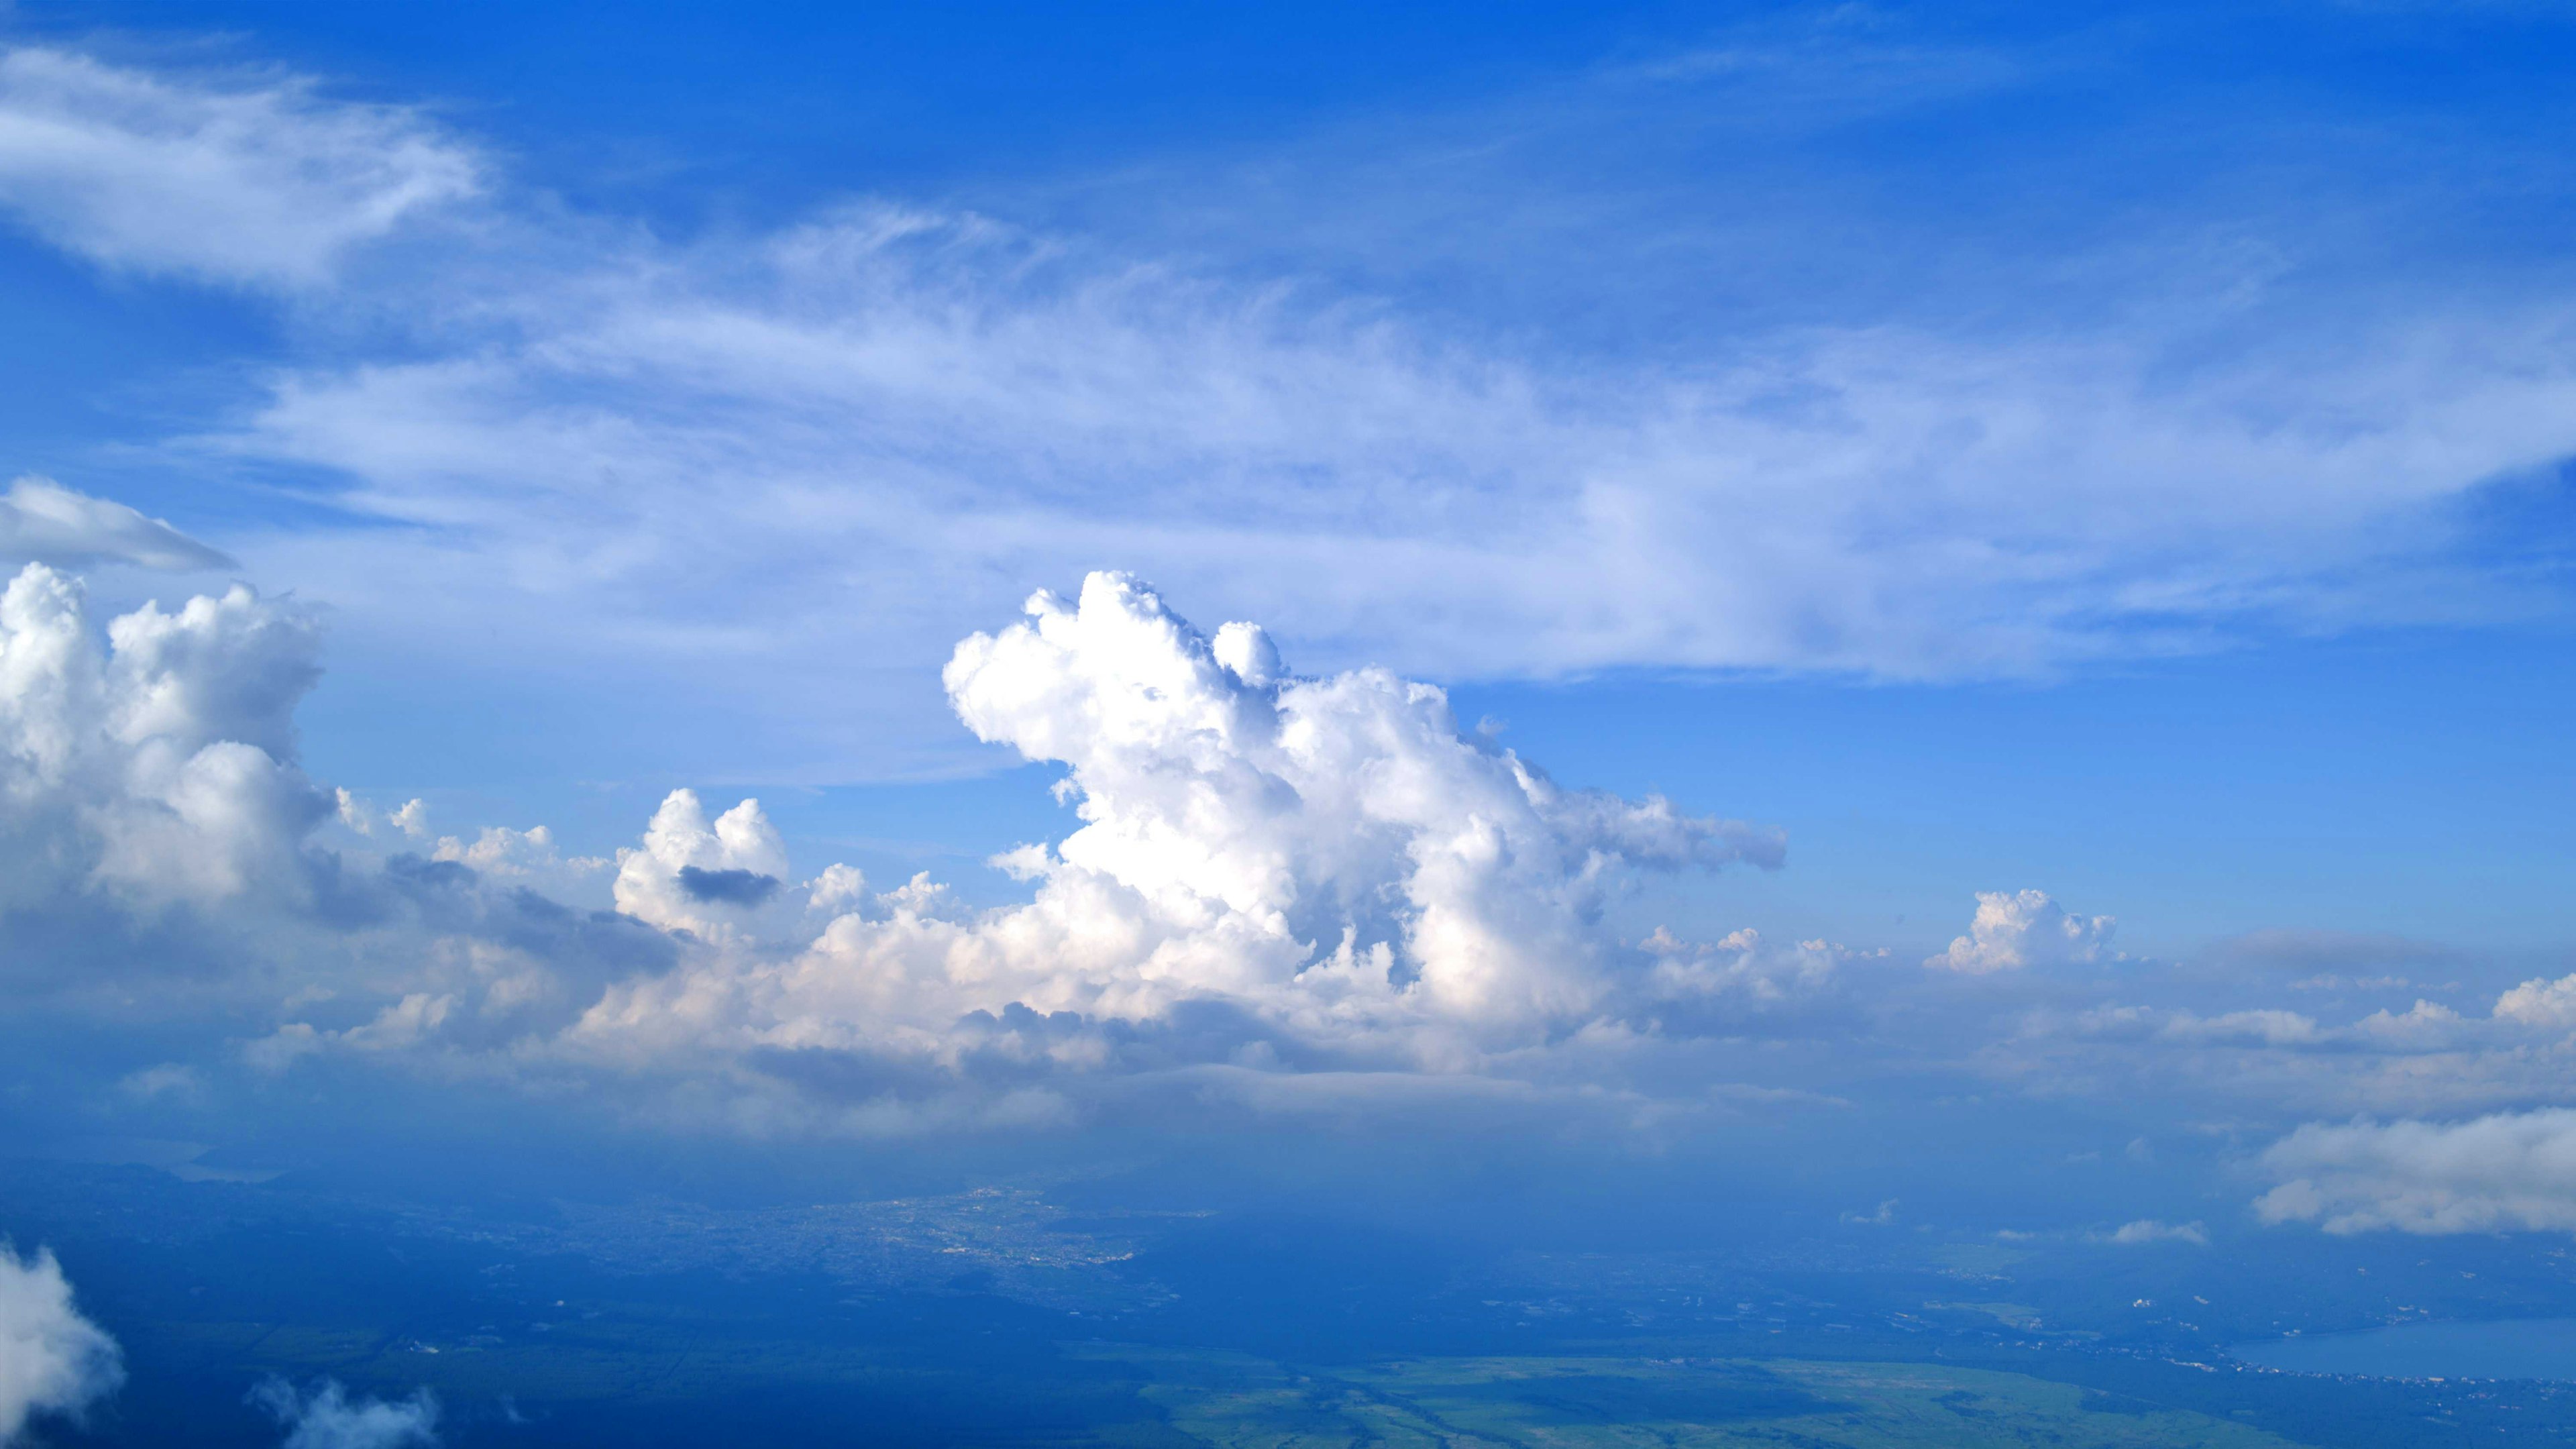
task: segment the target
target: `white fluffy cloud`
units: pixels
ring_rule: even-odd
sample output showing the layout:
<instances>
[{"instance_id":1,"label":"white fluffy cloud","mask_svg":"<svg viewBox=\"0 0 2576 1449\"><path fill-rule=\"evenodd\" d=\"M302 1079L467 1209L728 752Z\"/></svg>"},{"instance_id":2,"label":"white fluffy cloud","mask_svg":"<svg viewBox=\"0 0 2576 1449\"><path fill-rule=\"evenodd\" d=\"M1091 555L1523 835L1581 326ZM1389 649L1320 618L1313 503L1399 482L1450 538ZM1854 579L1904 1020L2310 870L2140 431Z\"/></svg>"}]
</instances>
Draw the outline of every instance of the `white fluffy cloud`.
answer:
<instances>
[{"instance_id":1,"label":"white fluffy cloud","mask_svg":"<svg viewBox=\"0 0 2576 1449\"><path fill-rule=\"evenodd\" d=\"M249 894L293 896L308 889L301 840L333 807L295 766L294 705L316 676L314 626L298 611L237 585L221 597L197 597L172 614L151 603L109 622L102 650L77 580L32 563L0 595L0 844L11 866L0 878L0 911L85 892L109 892L146 906L183 902L206 904Z\"/></svg>"},{"instance_id":2,"label":"white fluffy cloud","mask_svg":"<svg viewBox=\"0 0 2576 1449\"><path fill-rule=\"evenodd\" d=\"M2454 1124L2408 1121L2305 1125L2266 1151L2261 1165L2281 1182L2257 1200L2257 1211L2267 1222L2313 1221L2338 1234L2388 1228L2423 1234L2525 1230L2576 1231L2576 1109L2552 1108L2520 1113L2500 1113Z\"/></svg>"},{"instance_id":3,"label":"white fluffy cloud","mask_svg":"<svg viewBox=\"0 0 2576 1449\"><path fill-rule=\"evenodd\" d=\"M2115 928L2113 918L2072 916L2044 891L2026 890L2018 892L1977 892L1977 908L1968 934L1954 939L1945 953L1928 959L1926 966L1977 975L2029 968L2091 963L2099 960Z\"/></svg>"},{"instance_id":4,"label":"white fluffy cloud","mask_svg":"<svg viewBox=\"0 0 2576 1449\"><path fill-rule=\"evenodd\" d=\"M1371 669L1313 679L1288 676L1261 630L1238 623L1205 638L1133 578L1097 572L1072 603L1042 592L1028 602L1029 622L959 644L945 677L959 717L981 737L1063 766L1083 825L1055 847L1026 846L998 862L1037 883L1029 904L967 914L924 879L838 915L809 946L782 959L744 951L712 954L691 971L615 989L575 1034L592 1046L722 1030L747 1046L868 1049L948 1041L954 1023L1027 1020L1018 1048L1068 1061L1103 1049L1069 1022L1167 1023L1193 1004L1240 1013L1247 1031L1311 1048L1389 1052L1414 1065L1461 1067L1483 1050L1532 1042L1652 990L1645 954L1621 947L1601 917L1624 870L1780 860L1779 836L1736 823L1685 815L1660 796L1636 801L1561 787L1518 756L1461 733L1441 690ZM680 791L658 812L644 848L624 855L617 896L624 909L706 935L710 905L784 875L775 837L750 801L709 825L695 796ZM849 901L857 876L826 872L810 899Z\"/></svg>"},{"instance_id":5,"label":"white fluffy cloud","mask_svg":"<svg viewBox=\"0 0 2576 1449\"><path fill-rule=\"evenodd\" d=\"M0 1243L0 1447L16 1443L32 1417L45 1414L75 1414L118 1387L124 1378L120 1352L110 1335L76 1311L71 1287L50 1251L40 1250L33 1259L21 1259L4 1243Z\"/></svg>"},{"instance_id":6,"label":"white fluffy cloud","mask_svg":"<svg viewBox=\"0 0 2576 1449\"><path fill-rule=\"evenodd\" d=\"M406 1400L388 1402L371 1396L352 1398L339 1382L325 1378L304 1396L279 1379L263 1381L251 1394L252 1403L272 1414L287 1432L280 1449L435 1449L439 1408L437 1398L425 1388Z\"/></svg>"},{"instance_id":7,"label":"white fluffy cloud","mask_svg":"<svg viewBox=\"0 0 2576 1449\"><path fill-rule=\"evenodd\" d=\"M2526 981L2502 993L2494 1005L2492 1014L2496 1019L2541 1028L2567 1028L2576 1025L2576 974L2554 980L2539 978Z\"/></svg>"},{"instance_id":8,"label":"white fluffy cloud","mask_svg":"<svg viewBox=\"0 0 2576 1449\"><path fill-rule=\"evenodd\" d=\"M303 81L233 83L152 75L49 48L15 48L0 53L0 204L57 246L110 267L259 285L302 286L325 280L348 247L387 234L409 214L471 193L477 186L476 164L403 109L324 101Z\"/></svg>"},{"instance_id":9,"label":"white fluffy cloud","mask_svg":"<svg viewBox=\"0 0 2576 1449\"><path fill-rule=\"evenodd\" d=\"M620 850L613 892L619 910L658 926L712 936L726 936L779 893L788 865L783 843L754 800L744 800L709 822L695 792L683 788L669 795L651 820L640 847Z\"/></svg>"}]
</instances>

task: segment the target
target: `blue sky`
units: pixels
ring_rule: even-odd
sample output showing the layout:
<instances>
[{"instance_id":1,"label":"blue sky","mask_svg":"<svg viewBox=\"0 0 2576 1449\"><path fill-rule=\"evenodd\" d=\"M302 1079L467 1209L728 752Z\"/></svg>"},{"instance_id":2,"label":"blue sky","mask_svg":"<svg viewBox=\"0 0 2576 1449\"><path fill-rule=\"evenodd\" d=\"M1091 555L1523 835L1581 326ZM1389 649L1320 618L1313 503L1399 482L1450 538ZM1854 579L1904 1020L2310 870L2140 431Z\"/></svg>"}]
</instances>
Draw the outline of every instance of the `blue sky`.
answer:
<instances>
[{"instance_id":1,"label":"blue sky","mask_svg":"<svg viewBox=\"0 0 2576 1449\"><path fill-rule=\"evenodd\" d=\"M1831 1221L1901 1196L1990 1234L2566 1231L2567 1061L2576 1050L2570 659L2576 393L2568 16L2547 7L1221 9L42 5L0 11L0 479L0 551L19 574L0 617L0 915L15 1066L0 1118L31 1141L196 1144L216 1171L543 1172L600 1158L646 1193L657 1161L767 1154L781 1182L877 1151L1121 1164L1200 1135L1330 1156L1351 1121L1392 1159L1437 1138L1463 1176L1544 1176L1517 1144L1619 1159L1603 1180L1756 1177Z\"/></svg>"},{"instance_id":2,"label":"blue sky","mask_svg":"<svg viewBox=\"0 0 2576 1449\"><path fill-rule=\"evenodd\" d=\"M978 601L1001 602L1092 565L1138 566L1194 615L1268 621L1308 669L1380 660L1456 686L1567 776L1792 826L1799 866L1763 904L1897 938L1976 882L2067 877L2174 953L2265 924L2363 926L2521 948L2561 940L2567 837L2540 804L2565 722L2562 579L2566 513L2549 437L2479 437L2504 390L2562 364L2551 350L2564 266L2544 240L2562 224L2569 179L2548 143L2566 28L2545 12L2306 8L2100 11L2080 17L1899 9L496 11L478 20L370 7L19 7L12 33L224 85L302 76L316 103L397 107L479 170L466 232L392 238L324 294L12 245L12 329L28 343L12 369L12 464L145 507L258 562L236 539L378 537L446 509L430 477L393 509L347 506L372 467L362 441L278 426L273 389L567 324L450 316L424 329L399 295L561 270L566 246L647 247L686 289L771 285L737 254L854 204L963 216L994 232L963 272L910 280L1163 354L1139 366L1242 365L1241 386L1451 388L1384 486L1349 451L1407 427L1401 410L1308 454L1228 432L1114 438L1065 460L1057 444L896 446L1003 488L1050 453L1076 515L1123 471L1172 477L1252 447L1244 483L1303 491L1331 534L1398 540L1450 519L1502 557L1445 561L1453 576L1285 602L1301 564L1173 577L1169 545L1124 540L1117 505L1079 563L1014 558L922 563L901 578L918 608L981 627L992 617L924 598L970 574ZM889 776L977 774L996 762L967 747L928 680L944 643L837 646L830 613L852 598L828 560L746 589L760 545L716 563L658 561L599 584L666 593L637 646L490 655L422 634L422 594L531 530L597 524L622 512L612 482L568 513L487 516L438 540L440 569L366 601L322 569L282 562L253 572L337 610L329 676L305 712L311 756L330 779L425 797L464 819L551 820L598 850L673 783L765 791L800 839L941 845L976 855L1051 826L1043 804L979 781L937 789L867 787ZM1790 477L1774 500L1660 526L1771 534L1644 599L1475 576L1485 566L1526 572L1552 464L1498 485L1461 409L1511 405L1476 370L1481 352L1553 398L1556 431L1692 426L1622 415L1617 395L1752 370L1719 406L1793 430L1755 450L1825 451L1838 427L1884 430L1855 465L1953 491L1930 509L1833 496L1848 476ZM533 407L551 390L757 431L748 377L708 395L690 380L518 376ZM693 630L795 622L748 696L655 688ZM1941 458L1916 408L1956 406L1989 436L2063 408L2064 436ZM500 426L483 406L415 398L325 400L362 428ZM2308 487L2366 493L2333 454L2353 443L2416 472L2379 506L2300 517ZM1154 269L1196 294L1082 323L1062 291ZM2126 461L2113 502L2046 515L2089 468ZM2454 357L2456 408L2382 391ZM709 463L810 475L806 443ZM1844 388L1842 420L1797 418L1801 388ZM1696 436L1654 466L1688 471L1727 442ZM2035 571L1940 558L1999 542ZM1437 513L1368 500L1464 488ZM1481 595L1535 595L1480 629ZM1763 576L1798 568L1882 599Z\"/></svg>"}]
</instances>

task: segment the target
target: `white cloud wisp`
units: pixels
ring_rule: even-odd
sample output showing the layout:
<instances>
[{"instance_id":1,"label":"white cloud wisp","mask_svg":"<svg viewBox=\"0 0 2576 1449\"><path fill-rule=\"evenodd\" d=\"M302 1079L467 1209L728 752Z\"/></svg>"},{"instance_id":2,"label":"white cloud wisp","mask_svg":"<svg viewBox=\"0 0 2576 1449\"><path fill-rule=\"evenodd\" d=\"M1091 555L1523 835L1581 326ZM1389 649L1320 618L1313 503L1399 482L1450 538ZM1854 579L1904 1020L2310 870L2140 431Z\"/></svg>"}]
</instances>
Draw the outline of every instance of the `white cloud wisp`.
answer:
<instances>
[{"instance_id":1,"label":"white cloud wisp","mask_svg":"<svg viewBox=\"0 0 2576 1449\"><path fill-rule=\"evenodd\" d=\"M185 535L164 521L150 518L125 505L85 495L32 475L16 480L0 503L0 561L15 563L39 562L72 569L102 562L123 563L156 570L182 572L233 567L231 558Z\"/></svg>"},{"instance_id":2,"label":"white cloud wisp","mask_svg":"<svg viewBox=\"0 0 2576 1449\"><path fill-rule=\"evenodd\" d=\"M320 99L309 81L268 77L245 81L157 75L60 50L24 47L0 51L0 202L52 244L109 268L267 287L302 288L325 283L350 247L384 236L415 212L473 194L478 164L402 109Z\"/></svg>"}]
</instances>

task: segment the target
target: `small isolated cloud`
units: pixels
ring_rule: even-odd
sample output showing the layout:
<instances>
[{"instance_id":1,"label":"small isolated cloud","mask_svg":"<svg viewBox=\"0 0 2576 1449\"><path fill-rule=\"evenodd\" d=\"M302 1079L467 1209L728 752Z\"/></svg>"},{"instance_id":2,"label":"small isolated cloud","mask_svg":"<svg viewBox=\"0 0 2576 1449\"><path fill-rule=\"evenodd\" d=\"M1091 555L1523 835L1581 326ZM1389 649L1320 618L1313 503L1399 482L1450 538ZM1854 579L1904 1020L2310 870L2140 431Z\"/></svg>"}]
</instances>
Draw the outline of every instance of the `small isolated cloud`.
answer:
<instances>
[{"instance_id":1,"label":"small isolated cloud","mask_svg":"<svg viewBox=\"0 0 2576 1449\"><path fill-rule=\"evenodd\" d=\"M1946 952L1926 960L1927 967L1977 975L2029 968L2092 963L2101 958L2116 925L2110 916L2071 916L2047 893L2028 888L2019 892L1977 892L1977 909L1968 934L1954 939Z\"/></svg>"},{"instance_id":2,"label":"small isolated cloud","mask_svg":"<svg viewBox=\"0 0 2576 1449\"><path fill-rule=\"evenodd\" d=\"M1891 1198L1880 1202L1872 1213L1848 1211L1841 1214L1840 1221L1846 1224L1858 1225L1887 1226L1894 1224L1897 1220L1898 1199Z\"/></svg>"},{"instance_id":3,"label":"small isolated cloud","mask_svg":"<svg viewBox=\"0 0 2576 1449\"><path fill-rule=\"evenodd\" d=\"M232 558L187 536L166 522L149 517L126 505L84 495L39 476L17 478L0 502L0 561L19 563L41 562L59 567L81 567L106 561L175 572L233 568Z\"/></svg>"},{"instance_id":4,"label":"small isolated cloud","mask_svg":"<svg viewBox=\"0 0 2576 1449\"><path fill-rule=\"evenodd\" d=\"M2499 1113L2456 1124L2411 1121L2308 1124L2266 1150L2261 1164L2279 1183L2256 1201L2257 1212L2266 1222L2316 1222L2334 1234L2389 1229L2424 1234L2534 1230L2576 1231L2576 1110L2554 1108L2518 1113Z\"/></svg>"},{"instance_id":5,"label":"small isolated cloud","mask_svg":"<svg viewBox=\"0 0 2576 1449\"><path fill-rule=\"evenodd\" d=\"M2172 1013L2158 1030L2156 1035L2169 1040L2194 1043L2287 1046L2307 1045L2319 1041L2325 1034L2317 1021L2303 1014L2279 1009L2248 1009L2205 1018L2184 1010Z\"/></svg>"},{"instance_id":6,"label":"small isolated cloud","mask_svg":"<svg viewBox=\"0 0 2576 1449\"><path fill-rule=\"evenodd\" d=\"M2169 1224L2153 1219L2139 1219L2125 1224L2105 1236L2104 1240L2119 1245L2130 1246L2169 1242L2178 1242L2205 1247L2209 1243L2204 1225L2198 1221L2181 1224Z\"/></svg>"},{"instance_id":7,"label":"small isolated cloud","mask_svg":"<svg viewBox=\"0 0 2576 1449\"><path fill-rule=\"evenodd\" d=\"M323 1379L305 1396L281 1379L270 1378L253 1389L248 1402L272 1414L287 1432L280 1449L434 1449L439 1408L436 1397L425 1388L404 1400L390 1402L372 1397L352 1398L337 1380Z\"/></svg>"},{"instance_id":8,"label":"small isolated cloud","mask_svg":"<svg viewBox=\"0 0 2576 1449\"><path fill-rule=\"evenodd\" d=\"M31 1419L41 1415L77 1416L88 1406L116 1389L124 1378L120 1351L110 1335L76 1311L71 1288L50 1250L40 1250L33 1259L22 1259L4 1243L0 1243L0 1445L15 1444Z\"/></svg>"},{"instance_id":9,"label":"small isolated cloud","mask_svg":"<svg viewBox=\"0 0 2576 1449\"><path fill-rule=\"evenodd\" d=\"M195 1067L181 1063L167 1062L140 1069L119 1080L118 1087L123 1094L138 1102L149 1102L166 1099L191 1101L204 1096L205 1085L202 1075Z\"/></svg>"}]
</instances>

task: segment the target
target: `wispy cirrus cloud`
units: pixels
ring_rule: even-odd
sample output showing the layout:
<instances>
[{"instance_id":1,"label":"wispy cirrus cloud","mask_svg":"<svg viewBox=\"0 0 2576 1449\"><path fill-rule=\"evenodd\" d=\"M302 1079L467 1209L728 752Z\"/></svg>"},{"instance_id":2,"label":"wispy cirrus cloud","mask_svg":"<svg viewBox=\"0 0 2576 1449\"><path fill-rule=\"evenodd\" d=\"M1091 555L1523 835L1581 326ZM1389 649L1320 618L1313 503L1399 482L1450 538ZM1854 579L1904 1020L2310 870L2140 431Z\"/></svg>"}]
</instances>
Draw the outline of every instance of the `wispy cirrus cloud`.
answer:
<instances>
[{"instance_id":1,"label":"wispy cirrus cloud","mask_svg":"<svg viewBox=\"0 0 2576 1449\"><path fill-rule=\"evenodd\" d=\"M61 49L21 47L0 52L0 200L15 221L55 245L111 269L262 287L307 288L327 281L348 249L385 236L419 212L471 195L478 187L476 160L405 109L324 99L307 78L281 74L158 74Z\"/></svg>"},{"instance_id":2,"label":"wispy cirrus cloud","mask_svg":"<svg viewBox=\"0 0 2576 1449\"><path fill-rule=\"evenodd\" d=\"M342 607L351 639L453 673L576 659L593 678L701 670L711 695L765 722L755 776L841 778L957 763L936 712L823 666L852 655L921 683L942 646L1040 580L1116 563L1273 626L1321 665L1374 661L1437 677L1554 676L1625 667L1989 678L2370 621L2495 618L2549 605L2526 578L2488 571L2443 520L2461 497L2576 452L2576 296L2387 295L2366 311L2320 307L2295 238L2221 245L2187 227L2112 244L2083 231L2016 237L2015 275L2071 268L2135 303L2059 311L2050 288L1999 288L1972 316L1869 287L1792 318L1729 305L1653 348L1556 347L1511 313L1478 314L1414 276L1353 287L1322 254L1193 231L1085 232L952 205L881 200L831 206L777 230L674 241L516 189L486 147L417 113L335 103L305 81L225 82L21 51L26 183L0 196L26 226L83 254L204 277L290 279L333 325L269 373L263 400L180 444L172 459L295 484L338 514L228 539L263 572ZM1891 106L1936 108L2015 83L2010 59L1898 48L1856 70L1842 37L1749 48L1724 64L1606 71L1540 108L1570 135L1687 112L1712 155L1734 155L1723 115L1816 135ZM1724 276L1755 292L1783 261L1713 233L1683 239L1593 228L1590 271L1646 267L1677 297ZM1458 154L1454 126L1492 134L1496 168L1453 197L1550 197L1561 182L1500 110L1384 122L1383 154ZM370 238L406 236L405 268L339 276L329 260ZM1718 107L1691 86L1804 87L1798 108ZM1773 175L1785 213L1826 223L1838 201ZM172 171L225 177L221 206L163 184ZM191 160L72 168L83 147ZM1639 195L1677 184L1688 168L1632 178ZM414 600L447 600L441 629L422 629Z\"/></svg>"}]
</instances>

